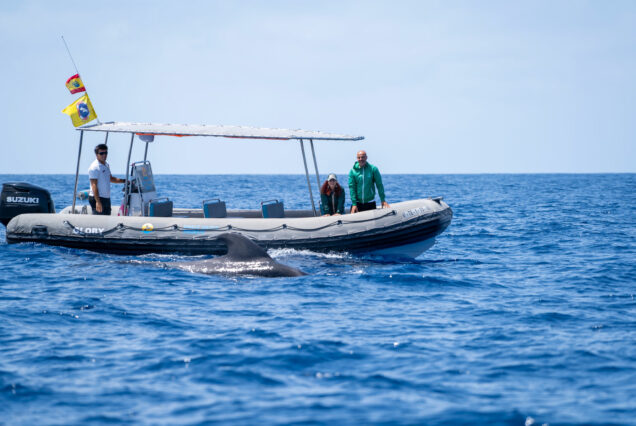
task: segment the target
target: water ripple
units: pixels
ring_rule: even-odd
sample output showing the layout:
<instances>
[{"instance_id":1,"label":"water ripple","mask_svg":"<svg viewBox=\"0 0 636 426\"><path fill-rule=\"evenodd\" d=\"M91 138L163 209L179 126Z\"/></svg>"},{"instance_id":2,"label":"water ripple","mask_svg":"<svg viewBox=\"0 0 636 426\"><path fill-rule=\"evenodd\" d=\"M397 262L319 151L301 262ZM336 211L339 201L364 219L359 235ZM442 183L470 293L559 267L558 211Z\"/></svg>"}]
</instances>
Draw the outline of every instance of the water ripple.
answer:
<instances>
[{"instance_id":1,"label":"water ripple","mask_svg":"<svg viewBox=\"0 0 636 426\"><path fill-rule=\"evenodd\" d=\"M412 263L369 256L290 250L269 251L277 260L310 272L300 280L206 276L152 267L142 262L183 260L179 255L112 256L37 244L6 245L4 227L0 233L0 424L208 424L213 423L266 424L473 424L516 425L633 424L636 370L636 290L636 196L636 175L620 175L387 175L384 183L392 201L441 194L454 209L454 221L432 249ZM305 200L296 196L306 190L305 176L157 176L157 188L180 205L200 206L200 187L214 187L232 208L252 208L260 202L256 195L280 187L287 207L305 207ZM73 186L73 176L4 176L2 181L25 180L51 189L58 210L70 203L67 188Z\"/></svg>"}]
</instances>

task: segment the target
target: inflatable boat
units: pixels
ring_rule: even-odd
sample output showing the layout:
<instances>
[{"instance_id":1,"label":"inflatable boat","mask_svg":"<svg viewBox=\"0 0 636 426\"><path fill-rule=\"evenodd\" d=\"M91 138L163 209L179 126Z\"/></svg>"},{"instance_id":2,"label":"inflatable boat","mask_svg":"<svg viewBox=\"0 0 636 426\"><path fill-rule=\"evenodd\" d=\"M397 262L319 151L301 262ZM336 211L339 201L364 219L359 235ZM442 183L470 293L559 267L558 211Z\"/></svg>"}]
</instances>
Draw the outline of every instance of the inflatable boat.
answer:
<instances>
[{"instance_id":1,"label":"inflatable boat","mask_svg":"<svg viewBox=\"0 0 636 426\"><path fill-rule=\"evenodd\" d=\"M371 211L335 216L321 216L313 198L313 190L308 170L304 143L309 141L319 189L321 184L314 149L314 141L328 140L357 141L364 137L310 131L226 126L184 125L109 122L79 127L80 141L72 205L56 214L50 194L46 189L23 182L4 182L0 202L0 221L7 226L6 235L8 243L32 242L120 254L163 253L206 254L224 254L227 247L215 237L224 232L239 232L265 248L287 248L324 252L341 251L407 258L415 258L432 246L436 237L448 227L452 218L452 209L439 197L392 203L390 208L379 208ZM256 139L297 140L300 144L311 205L309 210L288 210L280 200L263 201L259 210L227 210L225 201L217 199L203 201L200 209L176 208L170 199L160 197L155 186L151 165L147 158L149 143L154 142L155 136L205 136ZM126 182L122 205L109 216L93 215L89 205L79 206L76 200L83 196L77 190L83 135L87 131L104 132L106 144L110 132L129 133L131 138L126 170ZM132 163L130 157L135 139L146 144L143 160Z\"/></svg>"}]
</instances>

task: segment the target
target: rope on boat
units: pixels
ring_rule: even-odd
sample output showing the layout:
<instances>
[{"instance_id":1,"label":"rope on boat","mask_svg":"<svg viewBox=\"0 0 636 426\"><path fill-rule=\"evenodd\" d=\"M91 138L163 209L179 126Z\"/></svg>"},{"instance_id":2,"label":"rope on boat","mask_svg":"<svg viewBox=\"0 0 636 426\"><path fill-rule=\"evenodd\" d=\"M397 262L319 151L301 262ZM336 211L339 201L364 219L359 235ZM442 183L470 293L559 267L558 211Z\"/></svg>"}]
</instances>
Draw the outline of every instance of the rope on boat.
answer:
<instances>
[{"instance_id":1,"label":"rope on boat","mask_svg":"<svg viewBox=\"0 0 636 426\"><path fill-rule=\"evenodd\" d=\"M284 224L271 228L263 229L253 229L238 227L229 224L224 226L211 229L192 227L185 227L175 224L159 228L148 229L126 225L121 222L112 228L98 233L101 236L108 235L116 231L120 231L129 230L147 233L148 232L155 232L174 231L203 233L214 232L225 232L233 230L244 232L273 232L286 229L289 230L305 232L313 232L335 226L373 221L398 214L394 209L381 216L374 218L353 221L340 219L319 227L311 228L302 228L291 226ZM96 232L85 232L83 227L77 227L65 220L63 223L72 229L74 233L83 236L94 236Z\"/></svg>"},{"instance_id":2,"label":"rope on boat","mask_svg":"<svg viewBox=\"0 0 636 426\"><path fill-rule=\"evenodd\" d=\"M119 223L111 229L105 230L98 233L100 235L107 235L114 232L118 230L134 230L142 232L148 231L147 230ZM84 230L88 228L78 227L65 220L63 223L72 229L74 233L84 236L92 236L96 234L96 232L87 232ZM179 226L175 224L159 228L153 228L153 231L170 231L179 230ZM93 227L88 229L94 229Z\"/></svg>"}]
</instances>

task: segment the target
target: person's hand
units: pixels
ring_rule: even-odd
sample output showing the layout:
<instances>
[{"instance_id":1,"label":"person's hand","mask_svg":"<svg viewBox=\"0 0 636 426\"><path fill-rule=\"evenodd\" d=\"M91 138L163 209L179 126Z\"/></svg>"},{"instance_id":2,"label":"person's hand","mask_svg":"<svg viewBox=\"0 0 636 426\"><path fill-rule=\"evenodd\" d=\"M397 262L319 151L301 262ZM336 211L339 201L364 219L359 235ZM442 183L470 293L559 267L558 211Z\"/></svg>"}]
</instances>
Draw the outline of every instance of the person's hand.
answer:
<instances>
[{"instance_id":1,"label":"person's hand","mask_svg":"<svg viewBox=\"0 0 636 426\"><path fill-rule=\"evenodd\" d=\"M321 216L325 217L326 216L330 216L330 214L324 214Z\"/></svg>"},{"instance_id":2,"label":"person's hand","mask_svg":"<svg viewBox=\"0 0 636 426\"><path fill-rule=\"evenodd\" d=\"M339 213L335 213L334 216L338 216L342 214Z\"/></svg>"},{"instance_id":3,"label":"person's hand","mask_svg":"<svg viewBox=\"0 0 636 426\"><path fill-rule=\"evenodd\" d=\"M386 201L382 201L382 208L390 208L390 206Z\"/></svg>"},{"instance_id":4,"label":"person's hand","mask_svg":"<svg viewBox=\"0 0 636 426\"><path fill-rule=\"evenodd\" d=\"M358 211L358 209L356 205L352 206L351 210L351 214L359 212Z\"/></svg>"},{"instance_id":5,"label":"person's hand","mask_svg":"<svg viewBox=\"0 0 636 426\"><path fill-rule=\"evenodd\" d=\"M103 209L101 201L98 199L96 199L96 211L100 213L104 210Z\"/></svg>"}]
</instances>

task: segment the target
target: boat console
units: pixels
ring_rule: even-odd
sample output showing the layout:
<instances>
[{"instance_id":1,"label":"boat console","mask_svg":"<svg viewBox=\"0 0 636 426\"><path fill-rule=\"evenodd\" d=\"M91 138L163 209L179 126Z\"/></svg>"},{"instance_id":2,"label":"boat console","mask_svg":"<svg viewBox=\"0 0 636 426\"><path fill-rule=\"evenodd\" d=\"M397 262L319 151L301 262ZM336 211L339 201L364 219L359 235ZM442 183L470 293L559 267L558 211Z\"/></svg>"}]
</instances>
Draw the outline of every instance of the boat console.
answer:
<instances>
[{"instance_id":1,"label":"boat console","mask_svg":"<svg viewBox=\"0 0 636 426\"><path fill-rule=\"evenodd\" d=\"M125 210L128 216L148 216L150 203L157 198L157 194L151 165L149 161L134 162L131 166L131 177L128 184L124 187L125 194L124 199Z\"/></svg>"}]
</instances>

